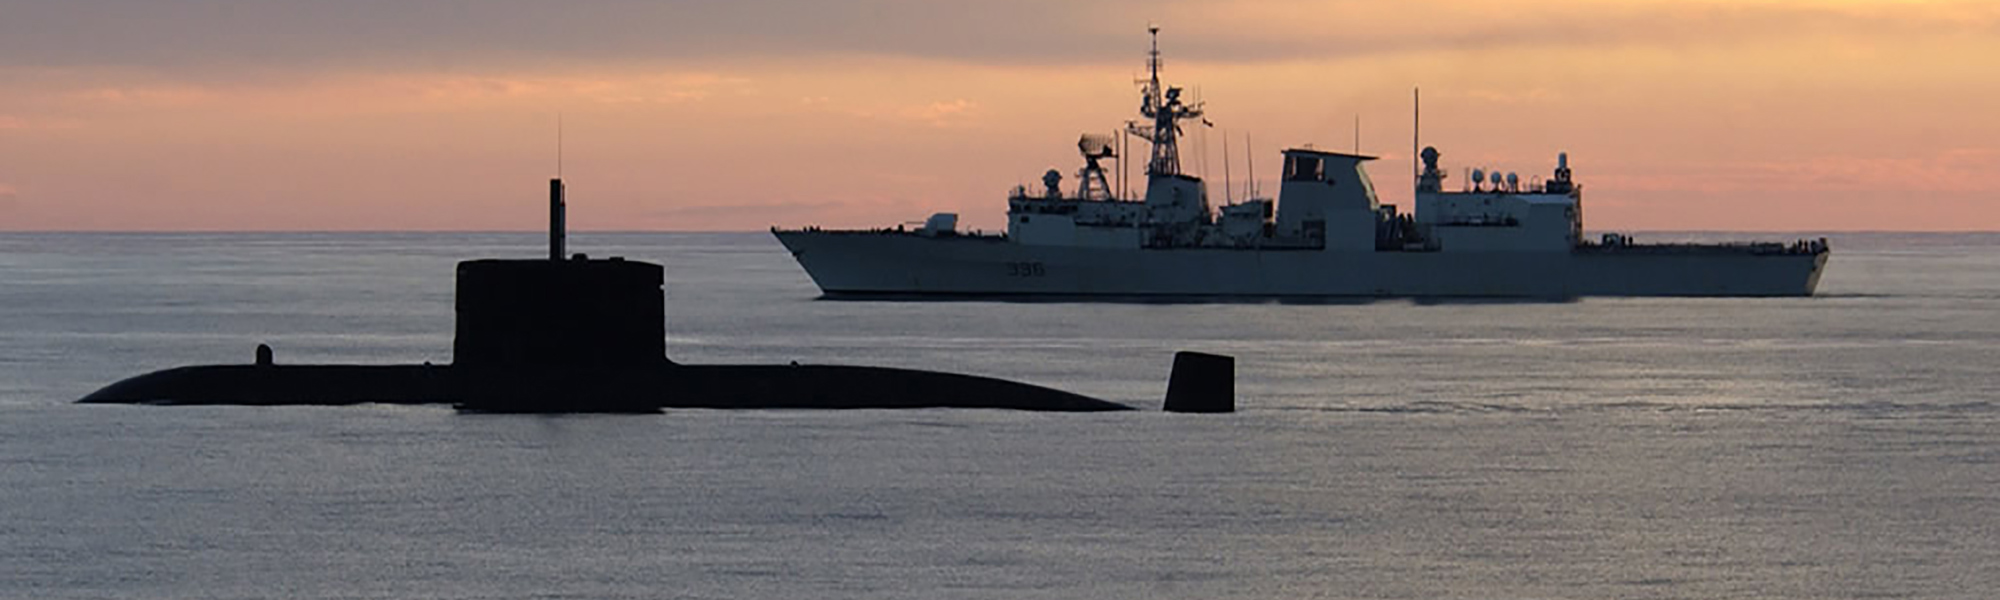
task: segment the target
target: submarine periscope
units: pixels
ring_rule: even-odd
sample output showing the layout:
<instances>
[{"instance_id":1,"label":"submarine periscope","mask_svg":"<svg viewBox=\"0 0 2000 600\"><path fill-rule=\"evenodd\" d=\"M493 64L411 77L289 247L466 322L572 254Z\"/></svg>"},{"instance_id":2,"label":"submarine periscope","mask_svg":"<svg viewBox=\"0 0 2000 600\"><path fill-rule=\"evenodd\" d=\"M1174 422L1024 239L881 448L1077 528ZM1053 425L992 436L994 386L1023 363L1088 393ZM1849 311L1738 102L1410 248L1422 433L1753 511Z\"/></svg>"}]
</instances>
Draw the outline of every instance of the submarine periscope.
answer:
<instances>
[{"instance_id":1,"label":"submarine periscope","mask_svg":"<svg viewBox=\"0 0 2000 600\"><path fill-rule=\"evenodd\" d=\"M1075 412L1129 410L1130 406L1037 385L973 375L885 367L829 365L685 365L670 360L665 354L664 271L661 265L616 257L595 260L581 253L565 257L565 183L559 178L550 180L549 258L545 259L477 259L457 265L453 363L440 365L279 364L269 346L259 345L253 364L188 366L152 372L113 383L79 400L85 404L250 405L448 404L462 411L508 413L656 413L669 408L750 409L867 409L976 408ZM1184 352L1177 354L1165 409L1174 412L1233 412L1234 365L1231 357Z\"/></svg>"}]
</instances>

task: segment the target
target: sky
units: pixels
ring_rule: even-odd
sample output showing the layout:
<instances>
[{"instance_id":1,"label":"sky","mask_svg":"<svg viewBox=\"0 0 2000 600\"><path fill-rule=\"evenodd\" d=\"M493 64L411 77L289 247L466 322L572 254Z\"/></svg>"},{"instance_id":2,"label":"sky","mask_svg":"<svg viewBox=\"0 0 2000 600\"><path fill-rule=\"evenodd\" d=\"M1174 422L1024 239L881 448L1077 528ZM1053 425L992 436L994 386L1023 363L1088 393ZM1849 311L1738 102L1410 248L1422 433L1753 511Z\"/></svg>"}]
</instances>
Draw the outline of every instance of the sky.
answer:
<instances>
[{"instance_id":1,"label":"sky","mask_svg":"<svg viewBox=\"0 0 2000 600\"><path fill-rule=\"evenodd\" d=\"M775 226L878 227L956 211L965 227L1001 228L1007 190L1059 168L1074 183L1079 132L1109 133L1136 114L1150 23L1159 25L1165 80L1206 101L1211 127L1194 127L1182 152L1188 171L1207 174L1216 203L1242 197L1250 168L1273 193L1281 148L1311 145L1376 155L1370 174L1385 204L1411 205L1412 89L1422 88L1422 143L1438 147L1455 182L1471 167L1545 177L1565 151L1584 190L1586 227L1593 230L2000 230L2000 4L1986 0L1057 1L855 0L0 0L0 230L529 230L544 227L546 180L560 170L570 189L570 226L590 230L753 231Z\"/></svg>"}]
</instances>

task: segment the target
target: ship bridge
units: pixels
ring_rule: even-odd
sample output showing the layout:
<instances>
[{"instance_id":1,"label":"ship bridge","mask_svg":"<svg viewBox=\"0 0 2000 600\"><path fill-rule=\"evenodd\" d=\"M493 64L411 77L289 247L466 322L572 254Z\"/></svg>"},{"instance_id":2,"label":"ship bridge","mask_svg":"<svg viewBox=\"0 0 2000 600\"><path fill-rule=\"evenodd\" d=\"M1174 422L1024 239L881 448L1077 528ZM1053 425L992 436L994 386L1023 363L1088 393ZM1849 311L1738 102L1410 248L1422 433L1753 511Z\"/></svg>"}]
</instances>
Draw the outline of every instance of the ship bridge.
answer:
<instances>
[{"instance_id":1,"label":"ship bridge","mask_svg":"<svg viewBox=\"0 0 2000 600\"><path fill-rule=\"evenodd\" d=\"M1279 236L1324 242L1326 249L1372 250L1376 245L1376 234L1382 208L1362 163L1377 159L1372 156L1335 152L1305 147L1283 150L1284 162L1275 229Z\"/></svg>"}]
</instances>

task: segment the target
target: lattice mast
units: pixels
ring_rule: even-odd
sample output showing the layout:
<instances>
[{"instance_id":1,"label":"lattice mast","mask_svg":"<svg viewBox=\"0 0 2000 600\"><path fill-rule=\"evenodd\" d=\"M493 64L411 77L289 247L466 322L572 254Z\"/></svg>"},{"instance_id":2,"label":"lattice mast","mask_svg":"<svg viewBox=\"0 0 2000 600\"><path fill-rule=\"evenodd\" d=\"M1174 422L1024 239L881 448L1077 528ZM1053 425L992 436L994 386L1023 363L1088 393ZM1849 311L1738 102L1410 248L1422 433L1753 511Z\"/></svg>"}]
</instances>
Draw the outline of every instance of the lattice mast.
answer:
<instances>
[{"instance_id":1,"label":"lattice mast","mask_svg":"<svg viewBox=\"0 0 2000 600\"><path fill-rule=\"evenodd\" d=\"M1148 61L1150 78L1144 82L1141 113L1152 120L1151 124L1127 123L1127 133L1148 140L1152 146L1152 155L1147 168L1148 176L1172 176L1181 174L1177 143L1181 131L1178 121L1201 118L1203 114L1203 102L1183 103L1180 98L1182 88L1162 86L1159 73L1162 63L1157 41L1159 26L1149 26L1148 31L1153 36Z\"/></svg>"}]
</instances>

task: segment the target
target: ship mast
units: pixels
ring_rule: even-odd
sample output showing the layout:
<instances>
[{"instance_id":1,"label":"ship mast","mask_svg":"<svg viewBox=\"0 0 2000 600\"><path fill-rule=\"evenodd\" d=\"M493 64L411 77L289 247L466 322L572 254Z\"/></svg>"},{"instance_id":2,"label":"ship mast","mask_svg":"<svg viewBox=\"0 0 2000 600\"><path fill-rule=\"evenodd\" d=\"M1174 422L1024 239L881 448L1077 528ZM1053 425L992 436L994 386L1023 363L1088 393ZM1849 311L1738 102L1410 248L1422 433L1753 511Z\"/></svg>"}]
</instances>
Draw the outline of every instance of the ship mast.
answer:
<instances>
[{"instance_id":1,"label":"ship mast","mask_svg":"<svg viewBox=\"0 0 2000 600\"><path fill-rule=\"evenodd\" d=\"M1149 26L1148 31L1153 36L1148 61L1150 77L1144 84L1141 113L1153 121L1148 125L1128 124L1128 134L1148 139L1152 146L1152 155L1147 168L1148 176L1171 176L1181 174L1177 143L1180 132L1179 120L1200 118L1203 114L1203 103L1199 101L1187 105L1180 100L1181 88L1163 86L1160 80L1159 71L1162 63L1157 41L1159 26Z\"/></svg>"}]
</instances>

